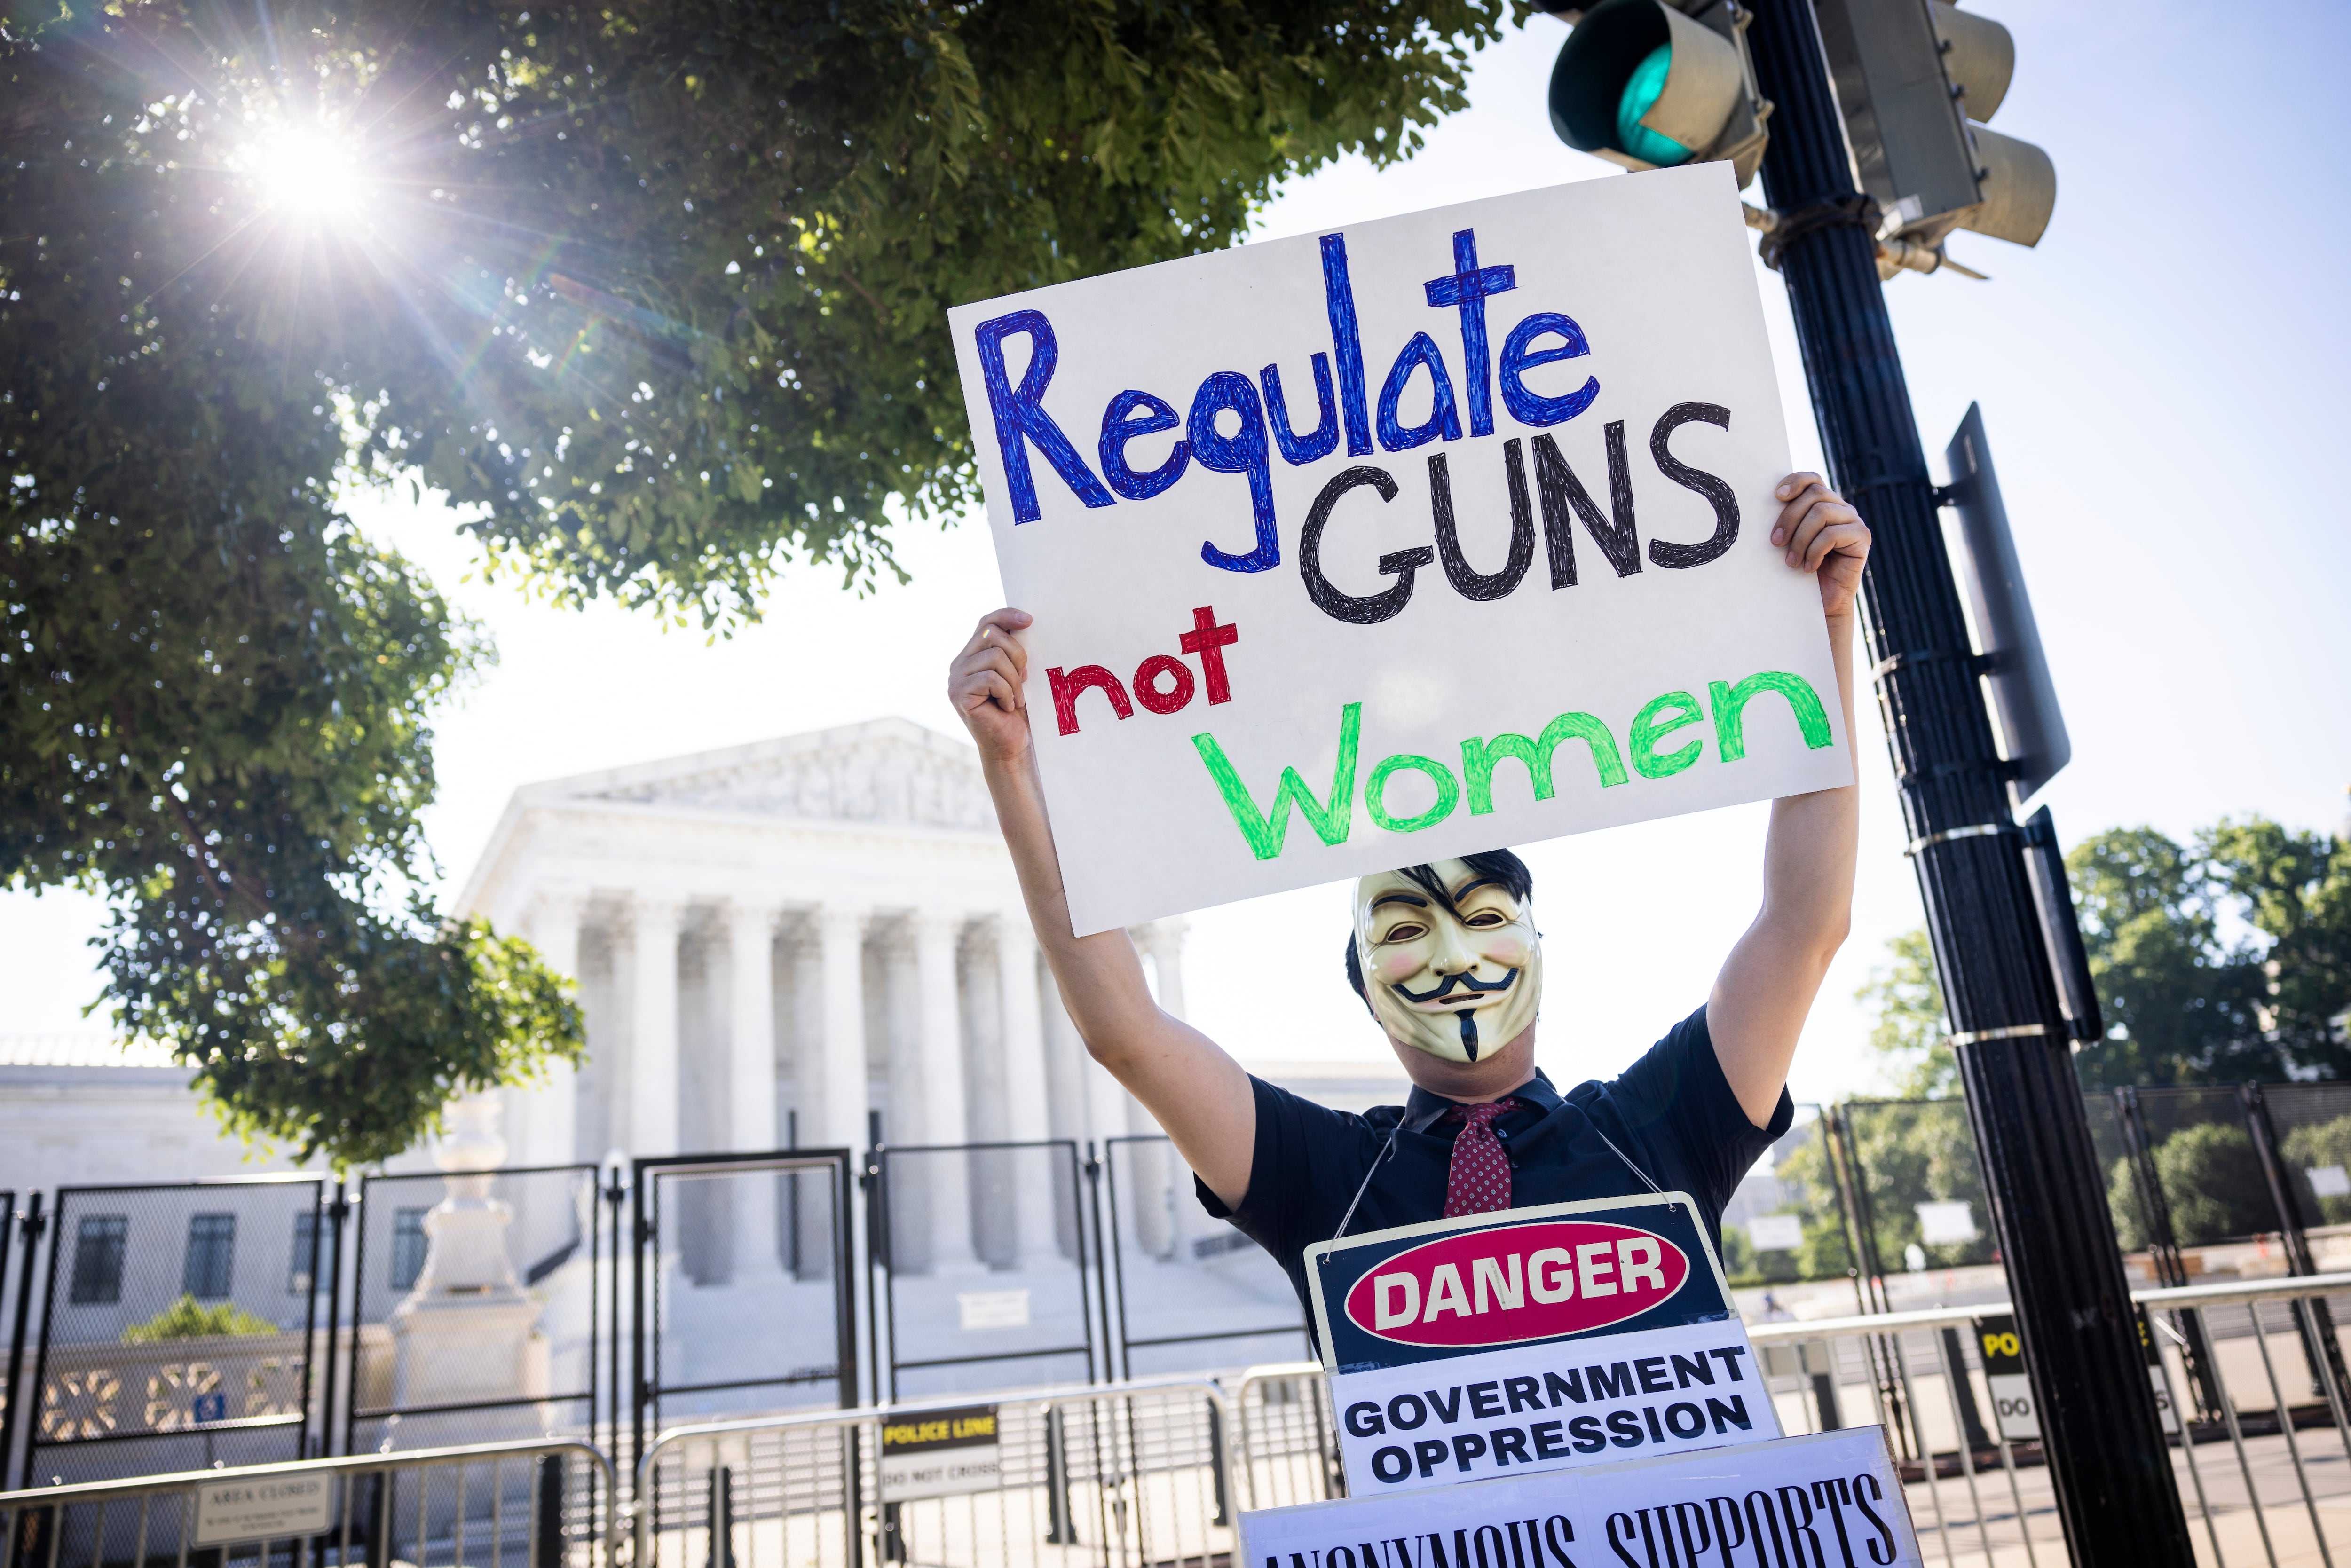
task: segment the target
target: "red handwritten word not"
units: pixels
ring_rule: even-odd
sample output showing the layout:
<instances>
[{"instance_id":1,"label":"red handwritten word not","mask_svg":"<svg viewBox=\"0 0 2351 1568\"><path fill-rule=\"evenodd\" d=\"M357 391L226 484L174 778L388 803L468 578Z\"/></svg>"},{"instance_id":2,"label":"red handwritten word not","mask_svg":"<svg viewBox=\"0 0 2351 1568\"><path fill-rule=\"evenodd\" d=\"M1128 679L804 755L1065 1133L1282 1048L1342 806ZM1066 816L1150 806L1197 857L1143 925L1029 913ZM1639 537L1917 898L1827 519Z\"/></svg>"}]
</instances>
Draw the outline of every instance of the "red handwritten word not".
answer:
<instances>
[{"instance_id":1,"label":"red handwritten word not","mask_svg":"<svg viewBox=\"0 0 2351 1568\"><path fill-rule=\"evenodd\" d=\"M1196 693L1192 670L1176 656L1161 653L1145 658L1132 674L1131 688L1102 664L1085 664L1068 671L1057 666L1048 670L1059 733L1065 736L1079 732L1078 698L1090 688L1102 691L1118 720L1132 717L1135 700L1154 715L1171 715L1190 705ZM1231 694L1222 650L1239 640L1235 623L1217 624L1212 606L1196 607L1193 630L1180 635L1180 651L1199 656L1208 702L1212 705L1228 703Z\"/></svg>"}]
</instances>

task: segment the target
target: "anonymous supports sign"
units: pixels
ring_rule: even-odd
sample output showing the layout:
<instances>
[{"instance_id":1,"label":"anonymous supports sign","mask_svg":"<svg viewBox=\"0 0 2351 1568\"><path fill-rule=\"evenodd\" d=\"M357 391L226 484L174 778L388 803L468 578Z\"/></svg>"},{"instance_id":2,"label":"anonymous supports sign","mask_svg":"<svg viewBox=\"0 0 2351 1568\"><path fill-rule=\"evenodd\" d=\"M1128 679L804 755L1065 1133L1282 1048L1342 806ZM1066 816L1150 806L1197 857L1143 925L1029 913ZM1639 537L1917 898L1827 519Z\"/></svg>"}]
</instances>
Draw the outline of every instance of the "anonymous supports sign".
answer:
<instances>
[{"instance_id":1,"label":"anonymous supports sign","mask_svg":"<svg viewBox=\"0 0 2351 1568\"><path fill-rule=\"evenodd\" d=\"M1750 1343L1690 1199L1678 1193L1541 1206L1379 1231L1308 1249L1308 1276L1351 1494L1359 1497L1778 1437L1782 1430Z\"/></svg>"},{"instance_id":2,"label":"anonymous supports sign","mask_svg":"<svg viewBox=\"0 0 2351 1568\"><path fill-rule=\"evenodd\" d=\"M1029 634L1030 718L1078 933L1400 864L1852 781L1816 589L1769 541L1787 445L1745 233L1727 165L1708 164L1540 191L1165 264L958 308L950 320L1008 598L1039 617Z\"/></svg>"},{"instance_id":3,"label":"anonymous supports sign","mask_svg":"<svg viewBox=\"0 0 2351 1568\"><path fill-rule=\"evenodd\" d=\"M1241 1557L1250 1568L1574 1568L1622 1563L1633 1568L1911 1568L1922 1561L1905 1500L1880 1429L1875 1427L1592 1467L1571 1473L1494 1479L1406 1496L1381 1496L1243 1513Z\"/></svg>"}]
</instances>

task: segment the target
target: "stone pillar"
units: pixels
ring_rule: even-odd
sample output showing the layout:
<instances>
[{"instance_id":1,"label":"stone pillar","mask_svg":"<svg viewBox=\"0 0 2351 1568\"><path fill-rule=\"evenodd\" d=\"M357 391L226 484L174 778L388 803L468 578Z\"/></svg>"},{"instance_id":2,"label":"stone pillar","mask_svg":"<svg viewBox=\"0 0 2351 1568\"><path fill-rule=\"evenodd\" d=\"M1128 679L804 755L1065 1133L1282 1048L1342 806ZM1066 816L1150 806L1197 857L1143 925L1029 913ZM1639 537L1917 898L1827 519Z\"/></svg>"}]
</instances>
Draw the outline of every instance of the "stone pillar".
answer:
<instances>
[{"instance_id":1,"label":"stone pillar","mask_svg":"<svg viewBox=\"0 0 2351 1568\"><path fill-rule=\"evenodd\" d=\"M444 1198L423 1218L428 1254L413 1287L390 1314L389 1329L395 1344L393 1399L404 1406L518 1398L543 1398L550 1389L548 1341L538 1330L538 1309L522 1285L507 1249L506 1232L514 1217L509 1205L490 1196L492 1172L506 1162L507 1145L498 1130L502 1102L494 1091L455 1100L447 1110L448 1132L434 1145L434 1158L444 1174ZM520 1412L474 1413L492 1432L517 1415L524 1430L538 1429L545 1417L525 1406Z\"/></svg>"},{"instance_id":2,"label":"stone pillar","mask_svg":"<svg viewBox=\"0 0 2351 1568\"><path fill-rule=\"evenodd\" d=\"M911 920L921 992L920 1049L923 1074L923 1142L933 1145L959 1145L968 1140L957 985L957 941L962 922L959 917L919 911ZM971 1239L967 1155L924 1156L932 1199L934 1272L977 1267Z\"/></svg>"},{"instance_id":3,"label":"stone pillar","mask_svg":"<svg viewBox=\"0 0 2351 1568\"><path fill-rule=\"evenodd\" d=\"M549 1064L547 1084L527 1094L528 1120L517 1123L528 1128L523 1141L528 1164L568 1165L582 1157L577 1146L579 1071L573 1062L559 1061ZM528 916L527 933L549 968L578 986L580 926L587 899L581 891L551 889L539 893Z\"/></svg>"},{"instance_id":4,"label":"stone pillar","mask_svg":"<svg viewBox=\"0 0 2351 1568\"><path fill-rule=\"evenodd\" d=\"M1015 1142L1040 1142L1050 1137L1047 1062L1035 940L1024 912L1001 915L997 921L997 947L1002 1013L1002 1046L1008 1137ZM1050 1172L1057 1151L1016 1154L1016 1220L1019 1267L1033 1268L1060 1261L1052 1214L1056 1186Z\"/></svg>"},{"instance_id":5,"label":"stone pillar","mask_svg":"<svg viewBox=\"0 0 2351 1568\"><path fill-rule=\"evenodd\" d=\"M738 1153L767 1153L779 1146L776 1117L776 1048L774 964L777 910L766 905L737 901L727 911L732 996L729 1017L730 1148ZM761 1173L732 1178L737 1234L734 1249L737 1282L768 1280L781 1270L776 1176Z\"/></svg>"},{"instance_id":6,"label":"stone pillar","mask_svg":"<svg viewBox=\"0 0 2351 1568\"><path fill-rule=\"evenodd\" d=\"M866 914L860 908L827 905L814 915L820 949L823 1028L819 1093L804 1098L804 1103L822 1107L814 1128L803 1128L802 1144L811 1146L837 1146L862 1151L866 1145L867 1077L862 954Z\"/></svg>"},{"instance_id":7,"label":"stone pillar","mask_svg":"<svg viewBox=\"0 0 2351 1568\"><path fill-rule=\"evenodd\" d=\"M629 1113L631 1153L639 1157L672 1155L679 1152L679 1048L678 948L684 900L640 894L632 899L634 993L632 1053Z\"/></svg>"}]
</instances>

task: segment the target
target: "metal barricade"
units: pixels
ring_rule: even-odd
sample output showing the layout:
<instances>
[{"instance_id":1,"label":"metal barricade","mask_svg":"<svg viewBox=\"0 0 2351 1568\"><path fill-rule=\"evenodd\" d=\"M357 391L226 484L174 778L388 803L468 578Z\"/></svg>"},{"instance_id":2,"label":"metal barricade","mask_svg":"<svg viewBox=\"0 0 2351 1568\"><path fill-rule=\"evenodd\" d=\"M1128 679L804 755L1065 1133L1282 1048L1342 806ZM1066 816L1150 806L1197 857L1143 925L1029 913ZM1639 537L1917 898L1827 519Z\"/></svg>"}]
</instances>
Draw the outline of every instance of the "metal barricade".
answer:
<instances>
[{"instance_id":1,"label":"metal barricade","mask_svg":"<svg viewBox=\"0 0 2351 1568\"><path fill-rule=\"evenodd\" d=\"M1229 1400L1217 1383L1199 1377L1172 1377L955 1396L674 1428L657 1437L638 1466L632 1504L633 1568L851 1568L900 1563L958 1568L1209 1568L1233 1551ZM921 1496L925 1484L886 1485L881 1472L885 1426L919 1429L923 1417L969 1414L981 1400L993 1406L997 1483L974 1490Z\"/></svg>"},{"instance_id":2,"label":"metal barricade","mask_svg":"<svg viewBox=\"0 0 2351 1568\"><path fill-rule=\"evenodd\" d=\"M1243 1507L1251 1510L1323 1500L1346 1495L1328 1387L1320 1363L1306 1361L1247 1368L1234 1385L1231 1400L1237 1416L1234 1469L1239 1479Z\"/></svg>"},{"instance_id":3,"label":"metal barricade","mask_svg":"<svg viewBox=\"0 0 2351 1568\"><path fill-rule=\"evenodd\" d=\"M614 1470L601 1452L586 1444L549 1439L241 1467L0 1492L0 1568L56 1568L104 1563L206 1565L210 1568L612 1568L617 1544Z\"/></svg>"},{"instance_id":4,"label":"metal barricade","mask_svg":"<svg viewBox=\"0 0 2351 1568\"><path fill-rule=\"evenodd\" d=\"M2299 1346L2315 1329L2314 1304L2351 1289L2351 1273L2137 1291L2133 1298L2152 1327L2148 1370L2171 1443L2175 1476L2199 1540L2199 1561L2226 1568L2252 1563L2332 1563L2332 1549L2351 1543L2351 1420L2341 1388L2319 1368L2324 1397L2297 1400L2278 1360L2290 1354L2289 1374L2302 1371ZM2049 1480L2025 1390L1999 1386L2022 1369L1987 1364L1977 1324L2008 1315L2007 1301L1758 1326L1750 1330L1785 1428L1795 1433L1871 1420L1901 1428L1911 1507L1926 1545L1945 1560L2062 1561L2064 1550ZM2216 1411L2202 1420L2188 1393L2186 1348L2199 1342L2214 1346ZM1872 1369L1872 1355L1890 1357L1893 1388ZM2228 1444L2226 1457L2203 1451Z\"/></svg>"},{"instance_id":5,"label":"metal barricade","mask_svg":"<svg viewBox=\"0 0 2351 1568\"><path fill-rule=\"evenodd\" d=\"M1229 1222L1210 1218L1193 1197L1193 1176L1167 1137L1153 1134L1113 1137L1103 1142L1098 1203L1109 1233L1103 1284L1113 1376L1133 1377L1138 1370L1160 1374L1232 1367L1259 1358L1312 1352L1311 1338L1290 1281L1273 1259Z\"/></svg>"}]
</instances>

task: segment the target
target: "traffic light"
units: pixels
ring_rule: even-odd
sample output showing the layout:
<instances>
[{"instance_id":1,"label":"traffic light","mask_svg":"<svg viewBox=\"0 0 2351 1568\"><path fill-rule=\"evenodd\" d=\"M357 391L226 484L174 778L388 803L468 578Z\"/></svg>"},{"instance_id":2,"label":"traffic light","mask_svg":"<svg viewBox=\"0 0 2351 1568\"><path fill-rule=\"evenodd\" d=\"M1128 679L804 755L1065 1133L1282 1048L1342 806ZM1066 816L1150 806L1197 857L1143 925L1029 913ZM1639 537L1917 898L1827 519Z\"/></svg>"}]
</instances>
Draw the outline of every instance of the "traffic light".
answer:
<instances>
[{"instance_id":1,"label":"traffic light","mask_svg":"<svg viewBox=\"0 0 2351 1568\"><path fill-rule=\"evenodd\" d=\"M1763 124L1770 109L1758 97L1741 35L1749 15L1733 1L1603 0L1587 10L1562 2L1544 7L1575 24L1554 65L1548 93L1552 127L1565 143L1635 171L1717 160L1731 162L1739 184L1745 185L1759 167L1767 138Z\"/></svg>"},{"instance_id":2,"label":"traffic light","mask_svg":"<svg viewBox=\"0 0 2351 1568\"><path fill-rule=\"evenodd\" d=\"M1816 0L1816 14L1859 183L1884 214L1883 238L1936 249L1953 229L1965 229L2028 246L2036 244L2049 223L2055 197L2055 170L2043 149L1985 127L2006 95L2014 68L2014 42L2003 25L1944 0Z\"/></svg>"},{"instance_id":3,"label":"traffic light","mask_svg":"<svg viewBox=\"0 0 2351 1568\"><path fill-rule=\"evenodd\" d=\"M2054 167L2043 149L1986 127L2007 93L2014 65L2014 42L2003 25L1945 0L1814 0L1817 16L1858 184L1879 207L1880 276L1903 268L1930 272L1947 264L1942 243L1957 228L2032 246L2047 228L2055 198ZM1603 0L1586 9L1579 0L1535 0L1573 26L1552 73L1547 99L1554 131L1566 144L1635 170L1715 160L1729 161L1742 188L1761 163L1771 105L1760 95L1743 40L1751 15L1735 0Z\"/></svg>"}]
</instances>

